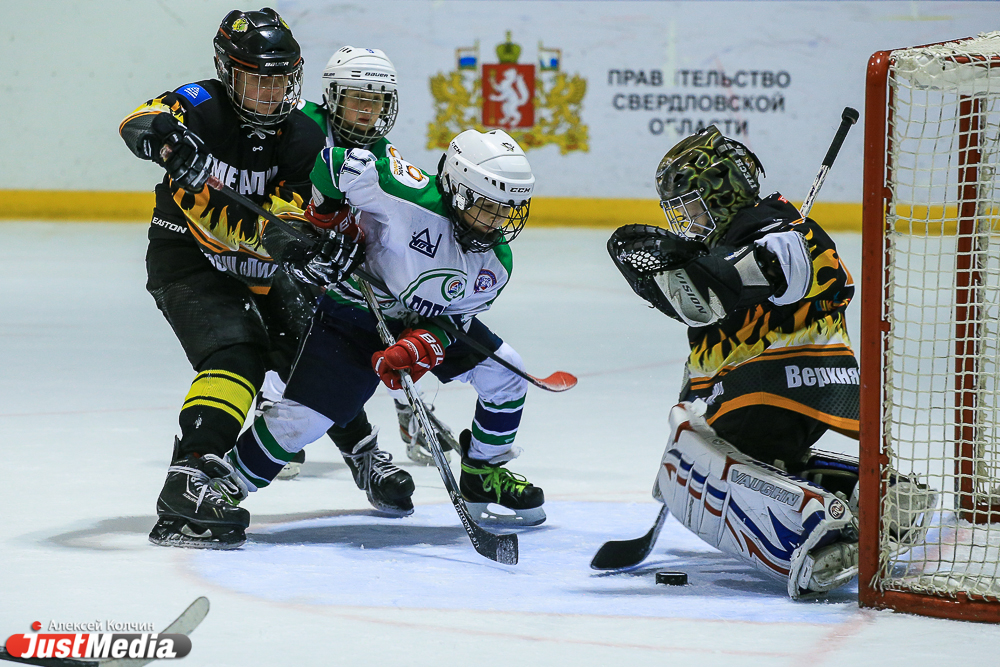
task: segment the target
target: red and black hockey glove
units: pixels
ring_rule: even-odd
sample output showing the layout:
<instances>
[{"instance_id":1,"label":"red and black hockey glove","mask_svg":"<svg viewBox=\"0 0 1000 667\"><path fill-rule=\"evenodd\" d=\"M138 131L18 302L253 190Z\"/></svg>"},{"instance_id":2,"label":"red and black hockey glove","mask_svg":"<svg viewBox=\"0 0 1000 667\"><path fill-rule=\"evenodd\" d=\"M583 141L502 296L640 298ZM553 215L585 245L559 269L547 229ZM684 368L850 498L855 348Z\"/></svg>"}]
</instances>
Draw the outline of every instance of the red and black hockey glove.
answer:
<instances>
[{"instance_id":1,"label":"red and black hockey glove","mask_svg":"<svg viewBox=\"0 0 1000 667\"><path fill-rule=\"evenodd\" d=\"M342 200L338 201L328 199L318 206L311 200L304 212L305 219L318 229L332 230L351 238L356 242L360 241L363 235L362 231L358 225L351 206Z\"/></svg>"},{"instance_id":2,"label":"red and black hockey glove","mask_svg":"<svg viewBox=\"0 0 1000 667\"><path fill-rule=\"evenodd\" d=\"M409 329L402 332L397 343L382 351L376 352L372 358L372 365L384 384L391 389L403 389L399 370L407 370L415 382L428 371L439 365L444 360L444 347L438 339L428 331L420 329Z\"/></svg>"}]
</instances>

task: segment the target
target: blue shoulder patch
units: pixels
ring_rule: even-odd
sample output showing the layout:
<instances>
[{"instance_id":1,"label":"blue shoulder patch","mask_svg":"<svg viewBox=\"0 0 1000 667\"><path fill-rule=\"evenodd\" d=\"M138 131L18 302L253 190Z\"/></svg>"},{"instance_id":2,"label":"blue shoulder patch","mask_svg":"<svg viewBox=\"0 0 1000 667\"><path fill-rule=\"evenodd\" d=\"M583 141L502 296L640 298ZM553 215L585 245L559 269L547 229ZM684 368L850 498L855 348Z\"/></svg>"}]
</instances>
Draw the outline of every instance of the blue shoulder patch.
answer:
<instances>
[{"instance_id":1,"label":"blue shoulder patch","mask_svg":"<svg viewBox=\"0 0 1000 667\"><path fill-rule=\"evenodd\" d=\"M182 87L174 91L190 100L193 106L197 106L202 103L208 100L212 97L205 88L193 82Z\"/></svg>"}]
</instances>

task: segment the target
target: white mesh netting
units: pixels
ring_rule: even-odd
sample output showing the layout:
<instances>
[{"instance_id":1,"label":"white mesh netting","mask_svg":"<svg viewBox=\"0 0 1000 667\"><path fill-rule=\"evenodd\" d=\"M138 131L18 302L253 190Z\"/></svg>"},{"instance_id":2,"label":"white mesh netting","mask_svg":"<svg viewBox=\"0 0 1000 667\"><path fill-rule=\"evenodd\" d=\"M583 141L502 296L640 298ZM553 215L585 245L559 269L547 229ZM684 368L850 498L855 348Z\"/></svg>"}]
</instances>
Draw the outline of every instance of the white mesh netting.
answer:
<instances>
[{"instance_id":1,"label":"white mesh netting","mask_svg":"<svg viewBox=\"0 0 1000 667\"><path fill-rule=\"evenodd\" d=\"M966 41L892 52L889 74L889 96L887 178L890 194L885 245L887 266L885 316L891 327L885 340L884 367L886 382L882 418L889 463L882 476L888 491L882 499L881 558L877 586L951 597L963 592L979 599L1000 600L1000 271L1000 213L997 166L1000 154L1000 31ZM897 540L932 490L938 493L926 533L911 531L912 547L900 546ZM896 471L922 485L897 484Z\"/></svg>"}]
</instances>

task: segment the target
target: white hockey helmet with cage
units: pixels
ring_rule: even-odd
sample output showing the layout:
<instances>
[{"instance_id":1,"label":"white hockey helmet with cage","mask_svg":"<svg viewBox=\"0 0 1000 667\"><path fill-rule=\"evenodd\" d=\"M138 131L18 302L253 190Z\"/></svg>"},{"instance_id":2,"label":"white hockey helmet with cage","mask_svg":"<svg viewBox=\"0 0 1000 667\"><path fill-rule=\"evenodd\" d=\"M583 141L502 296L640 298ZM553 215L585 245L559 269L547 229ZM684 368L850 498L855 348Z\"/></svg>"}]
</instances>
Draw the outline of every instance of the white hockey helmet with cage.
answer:
<instances>
[{"instance_id":1,"label":"white hockey helmet with cage","mask_svg":"<svg viewBox=\"0 0 1000 667\"><path fill-rule=\"evenodd\" d=\"M452 217L456 238L466 251L484 252L496 246L513 240L522 229L527 219L535 178L524 152L514 139L502 130L493 130L483 133L471 129L463 132L452 140L439 165L439 184Z\"/></svg>"},{"instance_id":2,"label":"white hockey helmet with cage","mask_svg":"<svg viewBox=\"0 0 1000 667\"><path fill-rule=\"evenodd\" d=\"M398 111L397 74L395 68L384 52L378 49L360 48L345 45L330 57L322 76L324 99L328 109L331 127L341 141L353 147L367 147L387 135L394 125Z\"/></svg>"}]
</instances>

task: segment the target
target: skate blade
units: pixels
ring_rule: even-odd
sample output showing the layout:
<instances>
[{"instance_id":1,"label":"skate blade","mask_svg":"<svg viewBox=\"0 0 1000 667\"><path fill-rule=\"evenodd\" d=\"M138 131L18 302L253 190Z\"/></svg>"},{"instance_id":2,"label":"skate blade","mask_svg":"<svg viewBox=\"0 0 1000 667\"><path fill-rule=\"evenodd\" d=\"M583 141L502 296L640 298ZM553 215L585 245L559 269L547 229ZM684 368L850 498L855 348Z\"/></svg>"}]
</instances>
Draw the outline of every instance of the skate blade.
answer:
<instances>
[{"instance_id":1,"label":"skate blade","mask_svg":"<svg viewBox=\"0 0 1000 667\"><path fill-rule=\"evenodd\" d=\"M368 495L368 499L373 508L380 513L396 518L400 518L412 515L414 512L414 508L411 503L409 507L392 506L378 503L373 499L371 495Z\"/></svg>"},{"instance_id":2,"label":"skate blade","mask_svg":"<svg viewBox=\"0 0 1000 667\"><path fill-rule=\"evenodd\" d=\"M244 531L224 537L225 541L213 538L197 538L177 533L162 534L154 530L148 537L150 543L159 546L181 548L223 550L234 550L243 546L247 540Z\"/></svg>"},{"instance_id":3,"label":"skate blade","mask_svg":"<svg viewBox=\"0 0 1000 667\"><path fill-rule=\"evenodd\" d=\"M288 462L279 472L276 477L276 479L285 480L293 479L299 475L301 471L301 464L296 462Z\"/></svg>"},{"instance_id":4,"label":"skate blade","mask_svg":"<svg viewBox=\"0 0 1000 667\"><path fill-rule=\"evenodd\" d=\"M430 467L436 465L432 456L429 451L418 443L414 442L406 445L406 449L407 457L413 462L419 465ZM442 450L445 460L450 462L451 459L449 450Z\"/></svg>"},{"instance_id":5,"label":"skate blade","mask_svg":"<svg viewBox=\"0 0 1000 667\"><path fill-rule=\"evenodd\" d=\"M482 527L491 526L514 527L527 527L540 525L546 521L547 517L543 507L516 510L494 503L465 502L475 522Z\"/></svg>"}]
</instances>

